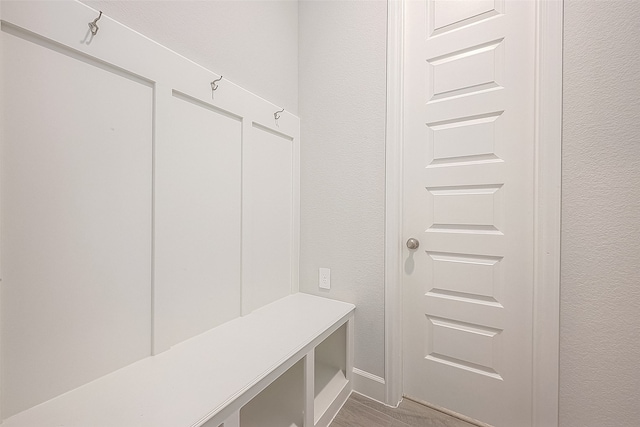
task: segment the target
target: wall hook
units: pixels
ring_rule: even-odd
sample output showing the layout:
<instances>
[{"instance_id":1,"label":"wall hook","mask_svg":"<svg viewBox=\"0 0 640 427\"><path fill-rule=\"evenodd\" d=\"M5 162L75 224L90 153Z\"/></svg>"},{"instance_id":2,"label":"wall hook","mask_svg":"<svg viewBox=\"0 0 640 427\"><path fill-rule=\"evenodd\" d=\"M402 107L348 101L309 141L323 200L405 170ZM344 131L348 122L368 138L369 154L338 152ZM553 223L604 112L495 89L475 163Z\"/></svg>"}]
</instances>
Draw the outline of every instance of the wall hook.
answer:
<instances>
[{"instance_id":1,"label":"wall hook","mask_svg":"<svg viewBox=\"0 0 640 427\"><path fill-rule=\"evenodd\" d=\"M284 107L283 109L274 113L274 117L276 121L280 118L280 113L284 112L285 111Z\"/></svg>"},{"instance_id":2,"label":"wall hook","mask_svg":"<svg viewBox=\"0 0 640 427\"><path fill-rule=\"evenodd\" d=\"M101 17L102 15L102 11L99 11L99 16L93 21L88 23L88 25L93 36L94 34L94 37L97 33L99 29L97 22Z\"/></svg>"},{"instance_id":3,"label":"wall hook","mask_svg":"<svg viewBox=\"0 0 640 427\"><path fill-rule=\"evenodd\" d=\"M221 81L223 78L223 76L220 76L220 78L215 80L211 82L211 87L212 91L213 91L217 90L218 86L217 82Z\"/></svg>"}]
</instances>

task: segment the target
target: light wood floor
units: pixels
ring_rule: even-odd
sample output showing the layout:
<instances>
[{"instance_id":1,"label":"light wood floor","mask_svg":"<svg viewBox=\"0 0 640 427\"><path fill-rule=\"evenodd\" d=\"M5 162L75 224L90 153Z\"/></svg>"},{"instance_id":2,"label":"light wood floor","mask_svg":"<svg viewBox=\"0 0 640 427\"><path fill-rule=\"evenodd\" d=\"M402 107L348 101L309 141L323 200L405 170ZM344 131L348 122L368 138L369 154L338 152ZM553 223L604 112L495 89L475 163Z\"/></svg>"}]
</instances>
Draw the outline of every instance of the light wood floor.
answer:
<instances>
[{"instance_id":1,"label":"light wood floor","mask_svg":"<svg viewBox=\"0 0 640 427\"><path fill-rule=\"evenodd\" d=\"M330 427L457 427L476 427L476 426L407 399L403 400L398 408L391 408L353 392L351 396L347 401L334 420Z\"/></svg>"}]
</instances>

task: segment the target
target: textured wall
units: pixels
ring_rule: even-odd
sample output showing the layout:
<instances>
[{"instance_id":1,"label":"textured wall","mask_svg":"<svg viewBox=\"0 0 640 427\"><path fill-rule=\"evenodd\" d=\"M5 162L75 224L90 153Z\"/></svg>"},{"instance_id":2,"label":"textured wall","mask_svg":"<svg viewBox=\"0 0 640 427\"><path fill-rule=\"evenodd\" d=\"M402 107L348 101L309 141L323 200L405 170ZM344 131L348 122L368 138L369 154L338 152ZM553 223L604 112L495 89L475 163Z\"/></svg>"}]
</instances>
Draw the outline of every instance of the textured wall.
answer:
<instances>
[{"instance_id":1,"label":"textured wall","mask_svg":"<svg viewBox=\"0 0 640 427\"><path fill-rule=\"evenodd\" d=\"M563 177L561 320L560 414L561 426L627 427L640 426L640 96L640 1L600 1L568 0L565 5Z\"/></svg>"},{"instance_id":2,"label":"textured wall","mask_svg":"<svg viewBox=\"0 0 640 427\"><path fill-rule=\"evenodd\" d=\"M204 1L182 0L152 1L88 0L85 3L118 21L231 81L294 114L298 113L298 4L295 0L258 1L242 0L208 0Z\"/></svg>"},{"instance_id":3,"label":"textured wall","mask_svg":"<svg viewBox=\"0 0 640 427\"><path fill-rule=\"evenodd\" d=\"M299 83L301 130L301 252L300 289L305 292L322 295L356 304L355 367L384 378L384 224L386 71L386 1L301 1L299 7ZM330 292L320 292L318 288L318 267L330 267L332 288Z\"/></svg>"}]
</instances>

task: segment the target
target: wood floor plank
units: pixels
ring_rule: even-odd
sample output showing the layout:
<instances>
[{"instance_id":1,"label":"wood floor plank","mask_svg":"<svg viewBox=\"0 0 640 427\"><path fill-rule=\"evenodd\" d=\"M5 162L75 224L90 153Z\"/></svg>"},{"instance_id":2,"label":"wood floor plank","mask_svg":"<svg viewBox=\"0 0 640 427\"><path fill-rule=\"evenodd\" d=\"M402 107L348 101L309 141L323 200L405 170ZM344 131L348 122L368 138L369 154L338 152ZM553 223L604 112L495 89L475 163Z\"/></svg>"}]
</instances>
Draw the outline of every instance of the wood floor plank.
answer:
<instances>
[{"instance_id":1,"label":"wood floor plank","mask_svg":"<svg viewBox=\"0 0 640 427\"><path fill-rule=\"evenodd\" d=\"M472 424L436 410L425 406L408 399L404 399L400 405L401 413L414 417L417 423L416 425L451 427L477 427ZM429 420L432 424L420 424L421 420Z\"/></svg>"},{"instance_id":2,"label":"wood floor plank","mask_svg":"<svg viewBox=\"0 0 640 427\"><path fill-rule=\"evenodd\" d=\"M471 424L407 399L402 401L398 408L392 408L367 398L357 393L353 393L330 427L374 427L385 426L394 427L398 426L403 427L476 427ZM385 423L394 422L400 424L383 424Z\"/></svg>"},{"instance_id":3,"label":"wood floor plank","mask_svg":"<svg viewBox=\"0 0 640 427\"><path fill-rule=\"evenodd\" d=\"M401 422L387 415L378 412L361 404L350 398L347 401L332 423L330 427L408 427L407 424Z\"/></svg>"}]
</instances>

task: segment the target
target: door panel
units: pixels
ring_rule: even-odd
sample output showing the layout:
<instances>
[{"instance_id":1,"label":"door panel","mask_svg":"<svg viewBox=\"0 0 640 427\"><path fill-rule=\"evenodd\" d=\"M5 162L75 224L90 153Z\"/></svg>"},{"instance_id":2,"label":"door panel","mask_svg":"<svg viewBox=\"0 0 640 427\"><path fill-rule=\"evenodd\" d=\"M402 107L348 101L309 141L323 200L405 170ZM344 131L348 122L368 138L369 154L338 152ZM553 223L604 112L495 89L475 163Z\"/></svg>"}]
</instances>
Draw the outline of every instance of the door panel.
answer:
<instances>
[{"instance_id":1,"label":"door panel","mask_svg":"<svg viewBox=\"0 0 640 427\"><path fill-rule=\"evenodd\" d=\"M504 7L504 0L471 0L439 1L428 1L429 11L427 17L427 22L428 34L433 36L459 28L501 13Z\"/></svg>"},{"instance_id":2,"label":"door panel","mask_svg":"<svg viewBox=\"0 0 640 427\"><path fill-rule=\"evenodd\" d=\"M418 238L421 246L415 251L406 250L404 285L404 392L408 396L446 408L496 426L528 426L531 422L531 342L533 239L533 140L534 36L535 10L533 1L426 1L407 1L405 44L404 236Z\"/></svg>"}]
</instances>

